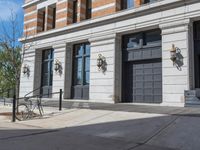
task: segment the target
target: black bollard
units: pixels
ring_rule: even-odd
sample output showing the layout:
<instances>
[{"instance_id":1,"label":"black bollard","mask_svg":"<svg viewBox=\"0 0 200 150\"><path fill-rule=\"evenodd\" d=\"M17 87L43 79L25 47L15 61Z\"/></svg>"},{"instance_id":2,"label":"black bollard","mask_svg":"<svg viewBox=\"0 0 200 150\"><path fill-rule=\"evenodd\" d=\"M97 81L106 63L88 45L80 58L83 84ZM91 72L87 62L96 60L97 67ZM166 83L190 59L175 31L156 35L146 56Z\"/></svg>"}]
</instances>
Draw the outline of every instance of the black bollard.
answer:
<instances>
[{"instance_id":1,"label":"black bollard","mask_svg":"<svg viewBox=\"0 0 200 150\"><path fill-rule=\"evenodd\" d=\"M13 99L13 107L12 118L12 122L15 122L16 120L16 96L14 94Z\"/></svg>"},{"instance_id":2,"label":"black bollard","mask_svg":"<svg viewBox=\"0 0 200 150\"><path fill-rule=\"evenodd\" d=\"M62 109L62 89L60 89L59 98L59 111L63 110Z\"/></svg>"}]
</instances>

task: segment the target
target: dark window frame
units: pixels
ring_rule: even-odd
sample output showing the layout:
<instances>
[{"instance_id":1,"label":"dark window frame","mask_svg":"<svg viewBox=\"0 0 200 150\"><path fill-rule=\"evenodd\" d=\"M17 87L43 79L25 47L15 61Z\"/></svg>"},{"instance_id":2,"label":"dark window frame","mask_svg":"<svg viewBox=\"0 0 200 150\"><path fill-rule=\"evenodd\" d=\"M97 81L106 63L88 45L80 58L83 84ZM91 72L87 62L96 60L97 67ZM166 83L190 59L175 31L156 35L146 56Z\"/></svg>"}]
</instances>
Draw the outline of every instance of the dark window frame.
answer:
<instances>
[{"instance_id":1,"label":"dark window frame","mask_svg":"<svg viewBox=\"0 0 200 150\"><path fill-rule=\"evenodd\" d=\"M56 7L54 7L53 10L53 16L52 29L55 29L56 25Z\"/></svg>"},{"instance_id":2,"label":"dark window frame","mask_svg":"<svg viewBox=\"0 0 200 150\"><path fill-rule=\"evenodd\" d=\"M158 0L144 0L143 4L146 4L156 2Z\"/></svg>"},{"instance_id":3,"label":"dark window frame","mask_svg":"<svg viewBox=\"0 0 200 150\"><path fill-rule=\"evenodd\" d=\"M200 86L200 66L199 68L200 64L199 66L200 62L200 50L199 45L200 41L199 43L200 39L200 21L195 21L193 24L193 39L194 49L193 51L194 55L193 57L194 61L193 59L194 65L194 81L195 79L194 86L195 88L199 88Z\"/></svg>"},{"instance_id":4,"label":"dark window frame","mask_svg":"<svg viewBox=\"0 0 200 150\"><path fill-rule=\"evenodd\" d=\"M78 2L79 1L75 0L73 2L73 23L76 23L78 20Z\"/></svg>"},{"instance_id":5,"label":"dark window frame","mask_svg":"<svg viewBox=\"0 0 200 150\"><path fill-rule=\"evenodd\" d=\"M86 70L86 66L85 64L86 58L88 58L89 57L90 59L90 52L88 55L86 52L86 46L89 45L90 47L90 43L86 42L86 43L77 44L73 45L73 85L75 86L80 85L82 86L91 84L90 83L90 79L88 83L86 81L86 72L90 72L90 67L89 70ZM80 57L82 61L81 78L81 82L82 83L78 84L77 80L77 76L78 70L77 69L78 67L76 62ZM77 54L76 47L78 46L83 46L83 50L81 54Z\"/></svg>"},{"instance_id":6,"label":"dark window frame","mask_svg":"<svg viewBox=\"0 0 200 150\"><path fill-rule=\"evenodd\" d=\"M53 68L54 54L54 49L45 49L47 50L43 50L42 53L42 65L41 78L42 76L41 81L41 87L44 86L52 86L52 82L54 80L49 77L50 76L54 77L53 76ZM47 85L44 85L43 76L44 74L48 74L48 78L49 78ZM48 69L48 72L44 72L44 63L48 62L46 63L48 63L48 67L51 67L46 69ZM46 58L45 57L45 53L48 53L46 52L50 52L50 57ZM49 80L52 80L50 84L50 81ZM50 71L52 72L49 72Z\"/></svg>"},{"instance_id":7,"label":"dark window frame","mask_svg":"<svg viewBox=\"0 0 200 150\"><path fill-rule=\"evenodd\" d=\"M132 8L136 5L135 4L134 2L136 1L132 0L121 0L121 10ZM129 6L128 3L132 3L132 6Z\"/></svg>"},{"instance_id":8,"label":"dark window frame","mask_svg":"<svg viewBox=\"0 0 200 150\"><path fill-rule=\"evenodd\" d=\"M86 19L90 19L92 16L92 0L86 0Z\"/></svg>"},{"instance_id":9,"label":"dark window frame","mask_svg":"<svg viewBox=\"0 0 200 150\"><path fill-rule=\"evenodd\" d=\"M126 35L125 35L121 38L123 38L123 45L122 43L123 50L128 50L139 49L147 47L156 46L157 44L157 46L161 45L162 38L161 35L161 31L158 29L154 29L145 31L142 32L134 33ZM139 35L140 35L141 39L140 38L139 43L137 47L129 47L127 46L128 44L129 39L132 37L136 36ZM150 44L147 43L147 34L150 33L156 33L156 32L160 33L155 35L159 36L158 39L159 40L156 40Z\"/></svg>"},{"instance_id":10,"label":"dark window frame","mask_svg":"<svg viewBox=\"0 0 200 150\"><path fill-rule=\"evenodd\" d=\"M45 27L46 17L46 13L44 9L42 13L44 14L42 14L43 16L42 21L43 19L42 26L42 31L45 31Z\"/></svg>"}]
</instances>

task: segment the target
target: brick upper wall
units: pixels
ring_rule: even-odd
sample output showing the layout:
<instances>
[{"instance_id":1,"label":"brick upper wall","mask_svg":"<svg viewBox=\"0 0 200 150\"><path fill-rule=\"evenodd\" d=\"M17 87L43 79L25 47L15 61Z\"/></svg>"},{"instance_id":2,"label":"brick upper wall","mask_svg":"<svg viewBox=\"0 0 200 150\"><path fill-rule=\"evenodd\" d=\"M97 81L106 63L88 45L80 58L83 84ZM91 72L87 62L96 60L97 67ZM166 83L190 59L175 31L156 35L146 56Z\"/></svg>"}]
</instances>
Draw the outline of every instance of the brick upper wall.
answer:
<instances>
[{"instance_id":1,"label":"brick upper wall","mask_svg":"<svg viewBox=\"0 0 200 150\"><path fill-rule=\"evenodd\" d=\"M37 6L35 5L28 7L24 9L24 14L25 12L24 17L24 36L26 36L33 35L37 33L37 27L36 29L37 25Z\"/></svg>"},{"instance_id":2,"label":"brick upper wall","mask_svg":"<svg viewBox=\"0 0 200 150\"><path fill-rule=\"evenodd\" d=\"M69 1L69 2L65 0L66 1L59 1L56 5L57 12L56 13L56 28L61 28L66 26L72 23L72 10L73 6L72 5L72 1Z\"/></svg>"},{"instance_id":3,"label":"brick upper wall","mask_svg":"<svg viewBox=\"0 0 200 150\"><path fill-rule=\"evenodd\" d=\"M141 5L144 0L135 0L135 6L137 7Z\"/></svg>"},{"instance_id":4,"label":"brick upper wall","mask_svg":"<svg viewBox=\"0 0 200 150\"><path fill-rule=\"evenodd\" d=\"M94 2L93 0L92 7L92 18L100 17L103 16L111 14L117 11L117 9L118 11L117 6L120 5L119 0L95 0Z\"/></svg>"},{"instance_id":5,"label":"brick upper wall","mask_svg":"<svg viewBox=\"0 0 200 150\"><path fill-rule=\"evenodd\" d=\"M38 3L30 5L24 8L25 17L24 18L24 32L27 36L37 34L38 32L42 32L43 30L41 29L43 25L42 19L42 15L40 11L41 10L37 10L37 5ZM58 0L54 5L56 8L56 17L55 28L60 28L64 27L73 23L73 0ZM116 12L121 10L121 0L90 0L92 1L91 8L91 18L101 17L104 16L115 13ZM77 0L78 5L77 12L77 23L86 19L86 0ZM45 27L44 31L46 31L52 29L52 21L53 21L52 17L53 13L52 8L53 7L47 6L43 8L45 12ZM135 4L136 7L142 5L140 4L144 1L142 0L133 0ZM33 0L25 0L25 3L29 3Z\"/></svg>"}]
</instances>

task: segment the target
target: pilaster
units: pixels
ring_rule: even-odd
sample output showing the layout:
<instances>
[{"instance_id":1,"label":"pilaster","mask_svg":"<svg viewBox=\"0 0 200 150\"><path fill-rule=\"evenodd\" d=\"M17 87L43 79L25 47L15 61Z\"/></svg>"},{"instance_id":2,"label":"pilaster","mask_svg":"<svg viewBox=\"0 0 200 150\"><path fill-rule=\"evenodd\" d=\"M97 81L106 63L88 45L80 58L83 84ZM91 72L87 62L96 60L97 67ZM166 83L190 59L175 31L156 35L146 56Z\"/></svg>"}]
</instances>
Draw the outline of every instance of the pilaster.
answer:
<instances>
[{"instance_id":1,"label":"pilaster","mask_svg":"<svg viewBox=\"0 0 200 150\"><path fill-rule=\"evenodd\" d=\"M190 20L188 19L178 21L161 23L160 27L162 31L162 68L163 90L163 105L184 106L185 100L184 96L184 92L185 90L189 90L190 86L189 73L190 64L189 62L189 58L191 51L189 45L189 38L188 40L189 32ZM174 44L176 48L180 49L180 55L176 57L179 57L183 59L179 61L180 64L173 64L173 63L170 58L170 51L172 47L172 44ZM177 65L179 66L177 69Z\"/></svg>"},{"instance_id":2,"label":"pilaster","mask_svg":"<svg viewBox=\"0 0 200 150\"><path fill-rule=\"evenodd\" d=\"M91 46L90 65L90 100L95 101L103 102L114 103L116 98L115 93L115 58L116 38L116 34L108 34L110 35L106 35L98 37L92 37L89 39ZM101 70L98 69L97 64L97 59L99 55L100 53L106 60L105 71Z\"/></svg>"},{"instance_id":3,"label":"pilaster","mask_svg":"<svg viewBox=\"0 0 200 150\"><path fill-rule=\"evenodd\" d=\"M65 70L65 60L66 46L66 42L65 44L64 42L59 44L53 45L54 53L53 71L53 90L52 88L53 93L55 92L59 92L59 91L61 88L64 92L64 86ZM55 71L55 64L57 60L59 62L61 66L59 71ZM54 98L56 98L60 95L56 94L58 95L53 95Z\"/></svg>"},{"instance_id":4,"label":"pilaster","mask_svg":"<svg viewBox=\"0 0 200 150\"><path fill-rule=\"evenodd\" d=\"M73 55L72 57L73 53L73 45L71 43L67 43L66 46L65 64L65 73L64 88L64 97L65 99L69 99L71 98L71 94L72 80L72 76L73 68L72 70L73 59L72 61Z\"/></svg>"}]
</instances>

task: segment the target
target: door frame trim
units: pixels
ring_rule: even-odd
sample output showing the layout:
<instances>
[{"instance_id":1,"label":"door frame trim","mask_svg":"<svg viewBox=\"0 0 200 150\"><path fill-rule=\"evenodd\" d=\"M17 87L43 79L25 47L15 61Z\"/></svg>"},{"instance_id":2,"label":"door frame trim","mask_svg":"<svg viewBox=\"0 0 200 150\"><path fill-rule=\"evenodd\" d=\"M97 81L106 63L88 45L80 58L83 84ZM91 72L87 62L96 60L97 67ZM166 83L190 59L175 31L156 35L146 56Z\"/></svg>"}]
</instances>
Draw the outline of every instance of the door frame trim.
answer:
<instances>
[{"instance_id":1,"label":"door frame trim","mask_svg":"<svg viewBox=\"0 0 200 150\"><path fill-rule=\"evenodd\" d=\"M126 63L128 63L128 62L134 62L138 64L142 62L147 62L147 63L153 61L153 62L161 62L162 65L162 56L158 58L150 58L151 59L133 60L133 61L124 61L123 59L124 59L124 54L123 54L124 52L123 51L128 51L127 49L124 48L125 37L128 37L134 35L134 34L138 34L140 33L143 34L143 38L144 38L144 34L151 31L157 31L157 30L160 30L161 33L161 29L158 28L154 28L149 30L144 30L145 31L135 32L135 33L126 34L121 37L121 60L122 60L121 66L122 66L121 72L122 71L122 73L121 73L121 103L123 103L128 101L125 101L125 99L124 99L124 83L125 81L124 81L125 79L124 79L124 76L125 76L125 69L126 67L125 66ZM158 44L155 44L149 47L149 48L152 48L152 46L154 47L161 47L161 52L162 52L162 35L161 35L161 44L158 45ZM148 48L148 46L142 46L137 48L134 48L130 50L142 50L146 48ZM161 93L162 95L161 96L162 96L161 103L159 103L160 104L163 102L163 92ZM162 79L162 84L163 84L163 79ZM151 103L146 103L146 104L151 104ZM136 102L132 102L132 103L136 103ZM158 103L155 103L155 104L158 104ZM153 102L152 104L154 104ZM161 70L162 70L162 67ZM155 61L155 60L157 60ZM162 91L164 91L162 90ZM144 103L145 104L145 102Z\"/></svg>"},{"instance_id":2,"label":"door frame trim","mask_svg":"<svg viewBox=\"0 0 200 150\"><path fill-rule=\"evenodd\" d=\"M47 59L45 60L49 62L50 61L54 62L54 49L52 48L48 48L50 49L46 49L42 50L42 54L41 69L41 74L40 78L41 76L41 81L40 85L41 89L40 90L40 94L43 94L43 68L44 56L44 52L47 51L51 51L51 56L53 53L53 57L52 58L47 60ZM52 83L51 90L53 90L53 72L52 75ZM47 95L49 96L47 97L52 97L52 95ZM48 79L50 75L50 74L49 72L48 75ZM52 71L53 69L53 63L52 65ZM47 86L50 87L49 85ZM49 80L48 83L49 84ZM48 93L49 94L49 90Z\"/></svg>"},{"instance_id":3,"label":"door frame trim","mask_svg":"<svg viewBox=\"0 0 200 150\"><path fill-rule=\"evenodd\" d=\"M91 56L91 46L90 42L82 42L84 43L79 43L73 44L72 49L72 62L71 60L72 64L72 70L71 68L72 72L72 79L71 90L71 94L70 98L73 99L74 99L73 96L73 88L77 86L82 86L83 88L84 76L84 72L83 70L85 70L85 62L84 58L86 58L86 56L92 57ZM80 85L74 85L74 79L75 81L74 77L75 79L74 75L74 71L75 65L74 61L75 55L74 56L75 50L75 46L78 45L84 45L84 49L88 43L90 46L90 53L89 55L85 55L83 51L82 55L81 59L82 57L82 63L83 61L82 65L82 74L81 72L82 79L81 83L83 84ZM88 96L88 99L83 99L83 93L81 93L82 97L82 98L79 99L82 100L89 100L89 96ZM89 85L91 84L87 84L84 86L88 86L88 88L90 87ZM88 95L89 95L89 91L88 89Z\"/></svg>"}]
</instances>

